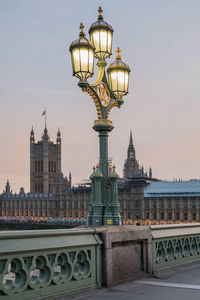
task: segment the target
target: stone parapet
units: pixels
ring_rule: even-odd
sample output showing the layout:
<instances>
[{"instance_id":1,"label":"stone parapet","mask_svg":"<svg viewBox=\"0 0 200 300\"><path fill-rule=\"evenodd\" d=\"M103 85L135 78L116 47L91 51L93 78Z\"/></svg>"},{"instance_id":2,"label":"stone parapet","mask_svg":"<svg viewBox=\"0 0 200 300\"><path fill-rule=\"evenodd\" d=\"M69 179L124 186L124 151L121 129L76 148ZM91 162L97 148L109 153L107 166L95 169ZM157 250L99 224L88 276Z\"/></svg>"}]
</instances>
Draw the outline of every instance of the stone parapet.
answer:
<instances>
[{"instance_id":1,"label":"stone parapet","mask_svg":"<svg viewBox=\"0 0 200 300\"><path fill-rule=\"evenodd\" d=\"M194 223L190 224L180 224L164 225L160 225L150 226L151 230L152 238L152 269L154 273L163 269L172 268L179 265L200 260L200 223Z\"/></svg>"},{"instance_id":2,"label":"stone parapet","mask_svg":"<svg viewBox=\"0 0 200 300\"><path fill-rule=\"evenodd\" d=\"M103 284L108 287L130 280L144 276L148 273L151 274L152 270L151 233L150 228L147 226L140 227L131 225L125 225L121 226L107 226L96 228L96 231L100 236L103 242L102 247L102 272Z\"/></svg>"},{"instance_id":3,"label":"stone parapet","mask_svg":"<svg viewBox=\"0 0 200 300\"><path fill-rule=\"evenodd\" d=\"M8 300L37 299L55 297L63 294L67 294L88 289L92 289L101 286L101 277L100 268L101 262L100 249L101 241L94 229L84 228L83 229L59 230L45 230L0 232L0 296L2 300Z\"/></svg>"}]
</instances>

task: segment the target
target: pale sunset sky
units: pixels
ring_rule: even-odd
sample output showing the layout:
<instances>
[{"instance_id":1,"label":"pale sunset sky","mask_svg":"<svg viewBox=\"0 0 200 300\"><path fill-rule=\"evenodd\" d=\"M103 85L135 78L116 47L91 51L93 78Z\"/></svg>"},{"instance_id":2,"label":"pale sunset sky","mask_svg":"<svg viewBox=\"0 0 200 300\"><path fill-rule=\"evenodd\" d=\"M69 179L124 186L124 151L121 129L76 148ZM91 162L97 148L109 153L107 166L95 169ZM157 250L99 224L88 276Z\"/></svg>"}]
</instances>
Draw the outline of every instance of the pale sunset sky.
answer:
<instances>
[{"instance_id":1,"label":"pale sunset sky","mask_svg":"<svg viewBox=\"0 0 200 300\"><path fill-rule=\"evenodd\" d=\"M97 133L92 130L93 121L97 118L95 107L90 97L77 86L78 80L72 76L72 70L69 49L70 43L78 38L80 21L84 23L86 33L91 24L97 20L99 4L103 9L104 20L114 27L113 45L113 56L107 60L108 65L114 61L116 48L121 47L122 60L129 65L131 69L129 94L124 99L124 103L120 110L114 108L109 115L115 127L109 138L109 156L117 168L117 172L122 176L123 164L126 157L130 131L132 129L137 158L146 171L152 165L153 176L162 179L172 180L180 177L184 179L200 178L200 16L200 0L112 0L102 1L88 0L83 1L73 0L0 0L0 158L0 192L2 192L8 178L13 192L18 192L22 185L27 193L29 189L29 141L31 126L34 127L36 141L40 140L44 125L44 118L41 113L47 108L47 125L51 140L55 141L58 127L60 127L62 138L62 170L66 176L71 171L74 184L88 178L98 161L98 142ZM95 81L97 71L91 81Z\"/></svg>"}]
</instances>

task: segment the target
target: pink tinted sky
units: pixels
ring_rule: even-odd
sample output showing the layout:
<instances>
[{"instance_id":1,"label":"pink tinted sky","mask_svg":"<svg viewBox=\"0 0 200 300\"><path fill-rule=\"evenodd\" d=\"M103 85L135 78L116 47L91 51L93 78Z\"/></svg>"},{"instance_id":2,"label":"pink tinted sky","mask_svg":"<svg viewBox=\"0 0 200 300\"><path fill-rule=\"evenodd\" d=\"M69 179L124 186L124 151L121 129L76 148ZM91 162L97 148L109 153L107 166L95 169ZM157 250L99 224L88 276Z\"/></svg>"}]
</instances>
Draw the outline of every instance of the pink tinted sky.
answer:
<instances>
[{"instance_id":1,"label":"pink tinted sky","mask_svg":"<svg viewBox=\"0 0 200 300\"><path fill-rule=\"evenodd\" d=\"M99 4L104 8L104 19L114 27L113 55L108 61L109 65L115 58L115 51L118 45L122 48L122 59L131 67L130 92L120 110L113 109L110 116L114 123L115 128L109 137L109 155L117 167L117 171L121 175L128 145L130 128L133 132L133 139L138 160L147 169L152 166L154 176L163 179L184 178L182 179L200 178L200 100L200 20L199 16L200 6L199 0L194 1L174 0L162 1L150 0L134 1L130 0L120 1L84 1L46 0L27 1L0 0L0 59L1 63L0 74L0 97L1 101L0 120L0 192L4 187L8 177L13 191L19 192L20 186L24 186L26 191L29 191L29 135L32 124L38 141L44 126L44 119L41 115L46 106L48 114L48 128L51 139L55 141L57 129L60 126L62 137L62 172L67 175L71 170L74 184L89 177L93 166L98 160L98 142L96 133L91 128L96 116L94 104L87 94L83 94L77 86L77 81L72 75L70 57L68 50L70 43L78 37L80 20L85 24L87 32L91 23L97 19L97 11Z\"/></svg>"}]
</instances>

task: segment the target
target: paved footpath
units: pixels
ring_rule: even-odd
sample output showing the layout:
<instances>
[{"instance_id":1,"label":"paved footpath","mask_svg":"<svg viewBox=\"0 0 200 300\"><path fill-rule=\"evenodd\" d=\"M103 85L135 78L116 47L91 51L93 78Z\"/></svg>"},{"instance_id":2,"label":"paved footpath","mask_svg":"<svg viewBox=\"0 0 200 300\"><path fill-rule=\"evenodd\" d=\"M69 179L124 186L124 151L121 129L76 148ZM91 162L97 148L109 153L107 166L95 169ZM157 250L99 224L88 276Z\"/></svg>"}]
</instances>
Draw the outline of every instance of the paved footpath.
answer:
<instances>
[{"instance_id":1,"label":"paved footpath","mask_svg":"<svg viewBox=\"0 0 200 300\"><path fill-rule=\"evenodd\" d=\"M65 296L54 299L57 300L114 300L127 300L131 299L142 300L200 300L200 262L178 267L178 268L163 272L161 272L152 277L132 281L109 288L103 288L95 290L69 296Z\"/></svg>"}]
</instances>

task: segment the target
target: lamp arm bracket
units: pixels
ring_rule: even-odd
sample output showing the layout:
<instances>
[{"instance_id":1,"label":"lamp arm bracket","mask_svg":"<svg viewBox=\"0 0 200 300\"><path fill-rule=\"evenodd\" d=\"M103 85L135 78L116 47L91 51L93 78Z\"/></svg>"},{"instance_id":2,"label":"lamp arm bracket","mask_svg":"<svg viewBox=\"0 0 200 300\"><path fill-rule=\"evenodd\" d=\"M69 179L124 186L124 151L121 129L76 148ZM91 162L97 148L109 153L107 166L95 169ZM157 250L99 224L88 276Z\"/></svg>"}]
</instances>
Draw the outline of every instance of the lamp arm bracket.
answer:
<instances>
[{"instance_id":1,"label":"lamp arm bracket","mask_svg":"<svg viewBox=\"0 0 200 300\"><path fill-rule=\"evenodd\" d=\"M109 114L112 108L115 107L121 108L120 107L123 102L116 98L114 94L111 90L108 82L105 70L106 65L106 61L98 61L97 65L99 69L98 75L96 81L92 84L79 84L83 92L87 92L91 97L93 100L96 107L97 112L98 120L108 120ZM98 94L99 84L100 86L103 82L104 86L104 94L106 94L105 92L106 88L108 92L108 101L109 101L107 105L106 104L102 105L102 100Z\"/></svg>"},{"instance_id":2,"label":"lamp arm bracket","mask_svg":"<svg viewBox=\"0 0 200 300\"><path fill-rule=\"evenodd\" d=\"M99 69L98 72L97 78L95 82L89 86L93 87L96 87L102 80L104 76L105 70L105 65L101 64L102 65L97 64Z\"/></svg>"},{"instance_id":3,"label":"lamp arm bracket","mask_svg":"<svg viewBox=\"0 0 200 300\"><path fill-rule=\"evenodd\" d=\"M113 98L108 108L107 113L107 118L109 118L109 116L110 112L113 107L117 107L120 108L120 107L117 100L114 99L113 101Z\"/></svg>"},{"instance_id":4,"label":"lamp arm bracket","mask_svg":"<svg viewBox=\"0 0 200 300\"><path fill-rule=\"evenodd\" d=\"M100 120L102 120L103 119L102 106L98 96L96 93L95 89L90 85L87 86L82 88L83 93L84 92L87 92L91 97L93 100L96 107L98 118Z\"/></svg>"}]
</instances>

